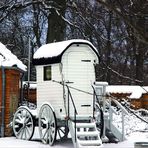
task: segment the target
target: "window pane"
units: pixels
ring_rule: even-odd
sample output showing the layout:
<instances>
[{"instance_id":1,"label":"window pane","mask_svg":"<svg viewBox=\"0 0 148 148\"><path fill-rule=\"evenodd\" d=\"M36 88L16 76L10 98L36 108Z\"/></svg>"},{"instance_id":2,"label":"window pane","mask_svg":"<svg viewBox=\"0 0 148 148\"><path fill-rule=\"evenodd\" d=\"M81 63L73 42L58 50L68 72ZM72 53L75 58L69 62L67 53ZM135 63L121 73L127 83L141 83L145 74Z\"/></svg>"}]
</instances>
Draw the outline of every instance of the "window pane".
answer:
<instances>
[{"instance_id":1,"label":"window pane","mask_svg":"<svg viewBox=\"0 0 148 148\"><path fill-rule=\"evenodd\" d=\"M44 69L44 81L49 80L51 80L51 66L45 66Z\"/></svg>"}]
</instances>

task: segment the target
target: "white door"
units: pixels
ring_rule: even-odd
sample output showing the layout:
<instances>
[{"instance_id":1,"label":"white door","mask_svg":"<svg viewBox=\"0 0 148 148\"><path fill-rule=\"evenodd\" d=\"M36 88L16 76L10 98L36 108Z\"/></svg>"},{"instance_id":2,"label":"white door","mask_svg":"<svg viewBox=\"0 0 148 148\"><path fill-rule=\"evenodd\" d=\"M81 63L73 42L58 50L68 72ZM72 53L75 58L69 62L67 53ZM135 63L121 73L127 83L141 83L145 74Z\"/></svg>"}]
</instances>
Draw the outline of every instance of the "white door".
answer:
<instances>
[{"instance_id":1,"label":"white door","mask_svg":"<svg viewBox=\"0 0 148 148\"><path fill-rule=\"evenodd\" d=\"M67 53L66 65L64 66L65 68L65 75L64 73L65 80L70 87L70 91L78 113L78 115L87 116L92 116L93 114L93 96L87 93L93 93L93 91L91 85L93 81L94 83L94 69L92 61L88 59L88 56L86 52L78 51L72 51ZM72 116L73 114L73 108L71 103L70 108L70 112Z\"/></svg>"}]
</instances>

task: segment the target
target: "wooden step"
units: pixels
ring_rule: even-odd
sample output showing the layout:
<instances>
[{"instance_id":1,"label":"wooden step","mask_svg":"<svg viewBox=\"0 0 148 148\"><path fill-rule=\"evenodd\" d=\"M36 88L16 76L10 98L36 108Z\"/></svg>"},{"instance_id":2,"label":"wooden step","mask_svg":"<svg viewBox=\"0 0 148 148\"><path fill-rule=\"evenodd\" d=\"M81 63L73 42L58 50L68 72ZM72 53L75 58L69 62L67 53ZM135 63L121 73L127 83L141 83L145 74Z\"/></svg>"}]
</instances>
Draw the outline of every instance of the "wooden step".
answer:
<instances>
[{"instance_id":1,"label":"wooden step","mask_svg":"<svg viewBox=\"0 0 148 148\"><path fill-rule=\"evenodd\" d=\"M79 144L82 146L88 146L86 147L93 146L101 146L102 143L101 140L81 140L77 139Z\"/></svg>"},{"instance_id":2,"label":"wooden step","mask_svg":"<svg viewBox=\"0 0 148 148\"><path fill-rule=\"evenodd\" d=\"M103 147L102 143L100 146L89 146L89 148L99 148L103 148ZM88 148L87 146L79 146L79 148Z\"/></svg>"},{"instance_id":3,"label":"wooden step","mask_svg":"<svg viewBox=\"0 0 148 148\"><path fill-rule=\"evenodd\" d=\"M78 132L77 130L77 136L98 136L100 134L96 131L93 131L81 132L82 131Z\"/></svg>"},{"instance_id":4,"label":"wooden step","mask_svg":"<svg viewBox=\"0 0 148 148\"><path fill-rule=\"evenodd\" d=\"M95 123L76 123L76 127L79 128L91 128L95 127Z\"/></svg>"}]
</instances>

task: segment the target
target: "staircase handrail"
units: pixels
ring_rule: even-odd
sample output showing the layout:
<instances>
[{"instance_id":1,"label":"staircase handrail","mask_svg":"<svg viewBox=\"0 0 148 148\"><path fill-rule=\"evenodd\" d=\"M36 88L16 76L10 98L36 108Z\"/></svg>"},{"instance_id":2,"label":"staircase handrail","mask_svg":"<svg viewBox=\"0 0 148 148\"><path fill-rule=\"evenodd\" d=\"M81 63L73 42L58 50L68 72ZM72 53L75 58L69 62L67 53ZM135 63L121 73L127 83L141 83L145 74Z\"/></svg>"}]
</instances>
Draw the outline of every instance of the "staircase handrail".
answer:
<instances>
[{"instance_id":1,"label":"staircase handrail","mask_svg":"<svg viewBox=\"0 0 148 148\"><path fill-rule=\"evenodd\" d=\"M107 106L108 107L110 108L113 113L117 115L117 114L116 110L112 107L110 107L110 102L109 104L108 100L106 100L105 103Z\"/></svg>"},{"instance_id":2,"label":"staircase handrail","mask_svg":"<svg viewBox=\"0 0 148 148\"><path fill-rule=\"evenodd\" d=\"M111 105L111 101L112 101L121 109L122 115L122 122L121 120L122 123L122 127L121 128L122 132L121 130L122 134L122 139L120 140L124 141L125 140L124 125L124 116L129 114L127 110L120 104L121 103L116 100L111 96L111 98L109 100L109 126L111 127L112 122L113 124L112 119L113 113L118 114L116 112Z\"/></svg>"},{"instance_id":3,"label":"staircase handrail","mask_svg":"<svg viewBox=\"0 0 148 148\"><path fill-rule=\"evenodd\" d=\"M128 112L117 100L113 99L111 100L121 109L124 114L128 115Z\"/></svg>"},{"instance_id":4,"label":"staircase handrail","mask_svg":"<svg viewBox=\"0 0 148 148\"><path fill-rule=\"evenodd\" d=\"M68 119L70 119L70 113L69 110L70 104L69 100L70 102L69 98L70 98L74 109L74 124L75 134L74 132L75 136L75 143L77 141L76 134L76 115L78 114L76 108L73 98L68 85L66 83L65 87L66 85L68 92Z\"/></svg>"}]
</instances>

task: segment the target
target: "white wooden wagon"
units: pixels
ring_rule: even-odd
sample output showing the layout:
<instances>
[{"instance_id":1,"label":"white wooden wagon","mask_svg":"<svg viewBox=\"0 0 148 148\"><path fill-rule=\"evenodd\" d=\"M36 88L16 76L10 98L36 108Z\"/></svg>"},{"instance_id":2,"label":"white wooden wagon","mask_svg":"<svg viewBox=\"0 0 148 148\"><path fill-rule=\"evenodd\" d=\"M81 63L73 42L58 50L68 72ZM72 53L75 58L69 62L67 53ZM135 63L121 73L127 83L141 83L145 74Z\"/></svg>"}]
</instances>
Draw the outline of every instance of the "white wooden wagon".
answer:
<instances>
[{"instance_id":1,"label":"white wooden wagon","mask_svg":"<svg viewBox=\"0 0 148 148\"><path fill-rule=\"evenodd\" d=\"M42 46L38 49L34 55L33 61L36 66L37 78L37 110L32 110L24 106L20 106L14 116L13 121L13 130L16 137L22 139L31 139L34 132L34 127L38 125L39 129L40 137L43 143L48 143L52 146L57 138L66 138L70 132L72 139L75 148L84 147L98 147L102 146L102 142L98 131L96 125L96 117L95 102L94 91L92 85L95 81L95 72L94 65L99 62L99 56L97 51L95 47L88 41L75 39L76 40L71 40L48 44Z\"/></svg>"}]
</instances>

